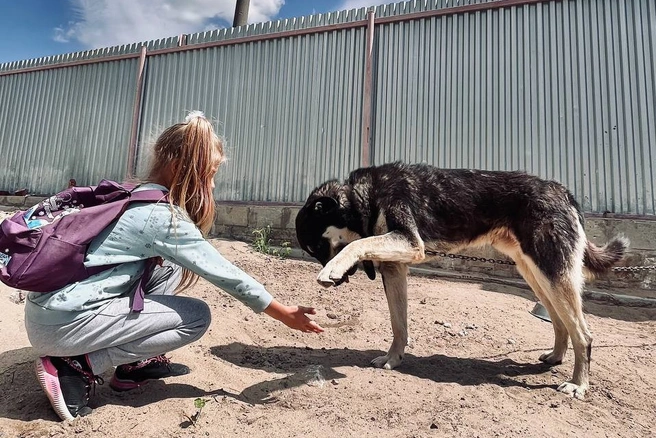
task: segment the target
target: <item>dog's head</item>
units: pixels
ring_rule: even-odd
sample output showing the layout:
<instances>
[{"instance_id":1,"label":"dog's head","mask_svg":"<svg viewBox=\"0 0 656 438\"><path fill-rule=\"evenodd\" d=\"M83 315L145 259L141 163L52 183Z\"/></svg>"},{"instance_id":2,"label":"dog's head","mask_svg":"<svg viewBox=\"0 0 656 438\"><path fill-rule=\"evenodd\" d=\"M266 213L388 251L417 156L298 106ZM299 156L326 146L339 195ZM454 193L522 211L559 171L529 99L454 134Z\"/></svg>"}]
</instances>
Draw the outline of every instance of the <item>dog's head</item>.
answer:
<instances>
[{"instance_id":1,"label":"dog's head","mask_svg":"<svg viewBox=\"0 0 656 438\"><path fill-rule=\"evenodd\" d=\"M349 227L349 223L353 221L354 216L350 210L351 206L346 193L346 187L334 181L330 181L318 187L311 193L306 202L297 215L295 224L298 241L302 249L316 259L324 266L344 248L350 243L362 237L359 233ZM375 271L372 261L363 261L363 267L369 278L375 279ZM354 265L337 285L348 281L348 277L354 274L357 270L357 265Z\"/></svg>"}]
</instances>

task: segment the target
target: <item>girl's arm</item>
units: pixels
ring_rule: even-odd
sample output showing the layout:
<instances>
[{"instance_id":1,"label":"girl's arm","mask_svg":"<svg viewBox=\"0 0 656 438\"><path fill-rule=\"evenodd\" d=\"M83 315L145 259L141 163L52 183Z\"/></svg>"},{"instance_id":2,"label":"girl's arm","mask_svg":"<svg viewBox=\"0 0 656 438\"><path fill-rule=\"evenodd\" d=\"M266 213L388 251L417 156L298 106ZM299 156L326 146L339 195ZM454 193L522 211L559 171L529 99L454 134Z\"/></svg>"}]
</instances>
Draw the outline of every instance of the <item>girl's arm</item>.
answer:
<instances>
[{"instance_id":1,"label":"girl's arm","mask_svg":"<svg viewBox=\"0 0 656 438\"><path fill-rule=\"evenodd\" d=\"M274 299L264 311L264 313L273 318L280 321L291 328L305 332L309 332L320 333L324 331L318 324L307 317L306 314L317 314L314 308L299 306L285 306Z\"/></svg>"}]
</instances>

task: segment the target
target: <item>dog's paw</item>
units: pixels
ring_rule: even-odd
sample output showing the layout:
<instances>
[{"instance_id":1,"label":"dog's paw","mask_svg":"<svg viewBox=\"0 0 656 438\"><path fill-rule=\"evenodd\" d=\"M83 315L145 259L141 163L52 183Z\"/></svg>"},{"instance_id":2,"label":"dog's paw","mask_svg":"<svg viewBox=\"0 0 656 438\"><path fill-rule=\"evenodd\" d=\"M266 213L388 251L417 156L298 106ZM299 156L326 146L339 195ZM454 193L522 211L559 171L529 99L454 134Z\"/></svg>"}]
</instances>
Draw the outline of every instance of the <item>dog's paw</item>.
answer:
<instances>
[{"instance_id":1,"label":"dog's paw","mask_svg":"<svg viewBox=\"0 0 656 438\"><path fill-rule=\"evenodd\" d=\"M398 366L402 361L402 356L397 354L392 355L388 354L386 355L377 357L370 362L373 367L386 369L387 370L391 370Z\"/></svg>"},{"instance_id":2,"label":"dog's paw","mask_svg":"<svg viewBox=\"0 0 656 438\"><path fill-rule=\"evenodd\" d=\"M328 277L323 276L322 277L321 272L317 278L317 282L322 286L326 288L328 288L334 285L336 283L333 281Z\"/></svg>"},{"instance_id":3,"label":"dog's paw","mask_svg":"<svg viewBox=\"0 0 656 438\"><path fill-rule=\"evenodd\" d=\"M560 385L557 389L558 391L571 396L577 399L582 400L584 399L587 388L587 385L579 385L569 381L567 381Z\"/></svg>"},{"instance_id":4,"label":"dog's paw","mask_svg":"<svg viewBox=\"0 0 656 438\"><path fill-rule=\"evenodd\" d=\"M554 351L553 350L551 351L545 352L544 354L540 355L539 360L545 363L552 365L558 365L562 363L563 357L562 355L556 355Z\"/></svg>"},{"instance_id":5,"label":"dog's paw","mask_svg":"<svg viewBox=\"0 0 656 438\"><path fill-rule=\"evenodd\" d=\"M317 278L318 283L325 287L335 286L340 284L343 282L348 282L348 276L346 276L346 270L338 269L334 267L329 263L320 272Z\"/></svg>"},{"instance_id":6,"label":"dog's paw","mask_svg":"<svg viewBox=\"0 0 656 438\"><path fill-rule=\"evenodd\" d=\"M331 270L324 268L320 272L317 278L318 283L323 286L327 288L336 285L341 278L342 277L336 278L331 274Z\"/></svg>"}]
</instances>

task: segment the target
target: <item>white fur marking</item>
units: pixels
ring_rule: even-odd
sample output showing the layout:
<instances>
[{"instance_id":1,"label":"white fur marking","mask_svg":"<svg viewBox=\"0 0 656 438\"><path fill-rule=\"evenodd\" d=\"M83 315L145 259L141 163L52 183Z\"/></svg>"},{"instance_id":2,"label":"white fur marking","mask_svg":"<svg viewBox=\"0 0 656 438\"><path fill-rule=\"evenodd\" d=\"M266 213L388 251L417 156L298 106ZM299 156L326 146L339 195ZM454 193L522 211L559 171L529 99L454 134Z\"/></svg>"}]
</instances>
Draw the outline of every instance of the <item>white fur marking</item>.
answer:
<instances>
[{"instance_id":1,"label":"white fur marking","mask_svg":"<svg viewBox=\"0 0 656 438\"><path fill-rule=\"evenodd\" d=\"M335 249L340 246L344 246L362 237L360 235L352 231L347 228L338 228L330 225L322 235L325 238L329 241L331 248Z\"/></svg>"}]
</instances>

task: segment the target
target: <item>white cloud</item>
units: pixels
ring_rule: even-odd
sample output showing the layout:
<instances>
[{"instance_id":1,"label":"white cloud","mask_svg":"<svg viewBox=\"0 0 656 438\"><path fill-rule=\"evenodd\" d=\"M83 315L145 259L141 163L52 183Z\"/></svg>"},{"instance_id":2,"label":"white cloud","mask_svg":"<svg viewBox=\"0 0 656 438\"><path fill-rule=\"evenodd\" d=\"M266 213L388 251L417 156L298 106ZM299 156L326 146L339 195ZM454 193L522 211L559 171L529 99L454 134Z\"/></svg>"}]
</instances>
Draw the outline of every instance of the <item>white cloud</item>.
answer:
<instances>
[{"instance_id":1,"label":"white cloud","mask_svg":"<svg viewBox=\"0 0 656 438\"><path fill-rule=\"evenodd\" d=\"M54 29L54 41L67 42L75 39L90 49L139 42L191 33L199 32L218 27L217 22L223 21L225 26L231 26L234 15L236 0L70 0L76 15L75 20L66 26ZM251 0L249 11L249 23L271 21L278 13L285 0Z\"/></svg>"},{"instance_id":2,"label":"white cloud","mask_svg":"<svg viewBox=\"0 0 656 438\"><path fill-rule=\"evenodd\" d=\"M278 13L281 7L285 4L285 0L251 0L249 10L249 22L253 23L271 21ZM232 4L230 16L231 23L234 15L235 1L229 1L228 3Z\"/></svg>"},{"instance_id":3,"label":"white cloud","mask_svg":"<svg viewBox=\"0 0 656 438\"><path fill-rule=\"evenodd\" d=\"M68 27L58 27L54 28L53 37L54 41L64 43L68 43L74 36L75 32L73 28L74 23L70 22Z\"/></svg>"}]
</instances>

